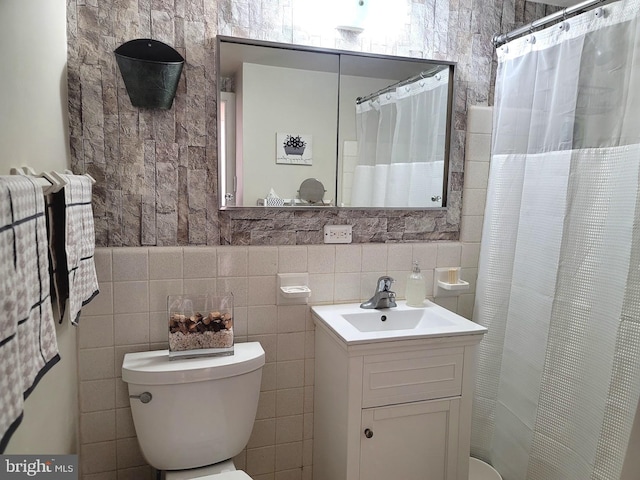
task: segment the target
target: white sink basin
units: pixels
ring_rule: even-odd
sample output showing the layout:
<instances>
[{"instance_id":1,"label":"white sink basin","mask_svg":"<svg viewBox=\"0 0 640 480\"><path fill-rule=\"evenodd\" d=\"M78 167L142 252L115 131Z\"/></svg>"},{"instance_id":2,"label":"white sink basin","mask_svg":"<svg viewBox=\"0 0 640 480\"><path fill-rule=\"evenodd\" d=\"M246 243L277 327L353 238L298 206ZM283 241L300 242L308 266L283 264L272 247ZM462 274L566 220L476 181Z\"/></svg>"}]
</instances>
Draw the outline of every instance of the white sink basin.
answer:
<instances>
[{"instance_id":1,"label":"white sink basin","mask_svg":"<svg viewBox=\"0 0 640 480\"><path fill-rule=\"evenodd\" d=\"M451 321L433 314L433 312L424 308L418 309L414 308L410 310L405 310L388 309L381 311L376 310L370 311L365 310L357 313L347 313L342 315L345 320L361 332L369 332L414 329L424 327L424 323L429 323L433 326L450 326L454 324Z\"/></svg>"},{"instance_id":2,"label":"white sink basin","mask_svg":"<svg viewBox=\"0 0 640 480\"><path fill-rule=\"evenodd\" d=\"M377 310L361 309L359 303L313 306L312 310L315 322L326 326L348 344L380 342L382 341L464 335L483 334L487 329L429 301L425 301L424 307L418 308L408 307L404 301L399 301L396 308Z\"/></svg>"}]
</instances>

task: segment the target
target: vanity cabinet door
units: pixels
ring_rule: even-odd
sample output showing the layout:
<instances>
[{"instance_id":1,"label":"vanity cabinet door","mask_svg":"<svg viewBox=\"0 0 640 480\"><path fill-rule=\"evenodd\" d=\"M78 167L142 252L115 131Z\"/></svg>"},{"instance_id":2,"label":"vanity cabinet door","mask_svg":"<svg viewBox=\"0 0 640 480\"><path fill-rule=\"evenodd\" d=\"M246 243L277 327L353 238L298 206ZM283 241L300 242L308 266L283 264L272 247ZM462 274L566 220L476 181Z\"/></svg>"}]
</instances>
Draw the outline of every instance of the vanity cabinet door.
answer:
<instances>
[{"instance_id":1,"label":"vanity cabinet door","mask_svg":"<svg viewBox=\"0 0 640 480\"><path fill-rule=\"evenodd\" d=\"M459 398L427 401L363 409L362 414L360 464L360 480L387 480L391 479L414 480L457 480L458 442L458 425L460 402Z\"/></svg>"}]
</instances>

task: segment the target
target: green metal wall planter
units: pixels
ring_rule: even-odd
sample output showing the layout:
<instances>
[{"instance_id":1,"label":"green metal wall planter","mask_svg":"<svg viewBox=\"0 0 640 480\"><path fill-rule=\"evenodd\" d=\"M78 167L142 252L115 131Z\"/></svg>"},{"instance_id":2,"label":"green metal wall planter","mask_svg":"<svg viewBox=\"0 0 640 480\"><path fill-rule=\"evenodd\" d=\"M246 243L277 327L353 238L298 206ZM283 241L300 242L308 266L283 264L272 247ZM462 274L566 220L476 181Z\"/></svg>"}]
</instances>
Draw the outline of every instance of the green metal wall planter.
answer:
<instances>
[{"instance_id":1,"label":"green metal wall planter","mask_svg":"<svg viewBox=\"0 0 640 480\"><path fill-rule=\"evenodd\" d=\"M184 63L184 58L173 48L159 41L148 39L136 39L124 43L114 51L119 68L132 104L134 107L153 109L171 109Z\"/></svg>"}]
</instances>

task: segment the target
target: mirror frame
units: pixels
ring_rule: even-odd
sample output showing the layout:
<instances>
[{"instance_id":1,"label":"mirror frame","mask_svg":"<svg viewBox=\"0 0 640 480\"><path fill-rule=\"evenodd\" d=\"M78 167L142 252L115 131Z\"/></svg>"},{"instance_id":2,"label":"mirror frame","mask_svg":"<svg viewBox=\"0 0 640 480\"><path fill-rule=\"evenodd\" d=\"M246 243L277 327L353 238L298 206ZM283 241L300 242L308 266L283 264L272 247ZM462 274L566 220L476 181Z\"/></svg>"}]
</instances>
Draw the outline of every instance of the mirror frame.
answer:
<instances>
[{"instance_id":1,"label":"mirror frame","mask_svg":"<svg viewBox=\"0 0 640 480\"><path fill-rule=\"evenodd\" d=\"M457 63L450 61L428 59L380 54L367 52L333 49L288 43L281 43L222 35L216 35L216 102L217 136L216 147L218 166L217 191L218 211L240 211L248 209L265 209L281 211L317 210L332 211L367 210L394 211L432 211L445 210L449 209L448 193L451 186L450 169L450 164L452 160L451 141L455 121L454 106L456 95L456 85L455 78ZM331 54L338 56L338 96L340 89L340 77L343 57L352 56L381 60L404 61L422 64L449 66L449 86L446 123L443 180L442 205L438 207L369 207L347 206L280 206L276 207L262 206L224 206L224 192L219 188L222 184L220 162L222 161L220 153L221 147L221 117L219 112L222 78L220 65L221 55L221 47L222 43L229 43L314 53ZM336 194L336 204L338 195L338 180L339 156L336 150L335 163L335 176L334 187ZM337 130L336 137L340 134Z\"/></svg>"}]
</instances>

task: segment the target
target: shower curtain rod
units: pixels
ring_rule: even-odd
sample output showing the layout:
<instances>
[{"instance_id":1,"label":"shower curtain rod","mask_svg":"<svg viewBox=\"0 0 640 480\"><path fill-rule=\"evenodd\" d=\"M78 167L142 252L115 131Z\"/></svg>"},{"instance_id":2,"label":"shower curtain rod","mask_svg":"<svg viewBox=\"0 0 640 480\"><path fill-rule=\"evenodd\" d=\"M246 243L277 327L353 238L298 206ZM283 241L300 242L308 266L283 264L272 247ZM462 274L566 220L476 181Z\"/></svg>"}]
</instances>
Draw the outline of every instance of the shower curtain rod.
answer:
<instances>
[{"instance_id":1,"label":"shower curtain rod","mask_svg":"<svg viewBox=\"0 0 640 480\"><path fill-rule=\"evenodd\" d=\"M565 19L570 16L582 13L589 10L597 5L609 2L611 0L587 0L575 5L567 7L547 16L541 18L507 33L499 34L495 34L492 41L495 48L497 48L511 40L525 34L530 33L535 29L542 27L557 20Z\"/></svg>"},{"instance_id":2,"label":"shower curtain rod","mask_svg":"<svg viewBox=\"0 0 640 480\"><path fill-rule=\"evenodd\" d=\"M381 89L373 93L367 95L363 97L356 97L356 105L361 104L369 100L382 94L393 90L399 87L413 82L420 79L434 76L448 67L445 67L441 69L436 69L434 68L422 71L418 74L404 80L399 81Z\"/></svg>"}]
</instances>

